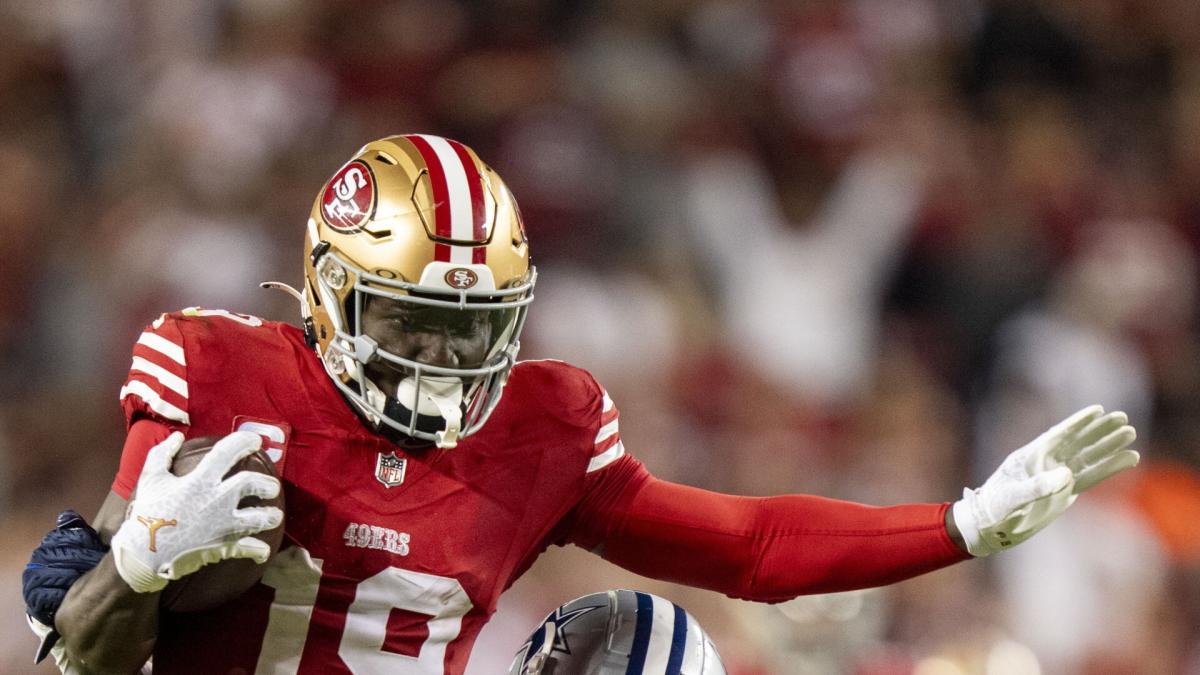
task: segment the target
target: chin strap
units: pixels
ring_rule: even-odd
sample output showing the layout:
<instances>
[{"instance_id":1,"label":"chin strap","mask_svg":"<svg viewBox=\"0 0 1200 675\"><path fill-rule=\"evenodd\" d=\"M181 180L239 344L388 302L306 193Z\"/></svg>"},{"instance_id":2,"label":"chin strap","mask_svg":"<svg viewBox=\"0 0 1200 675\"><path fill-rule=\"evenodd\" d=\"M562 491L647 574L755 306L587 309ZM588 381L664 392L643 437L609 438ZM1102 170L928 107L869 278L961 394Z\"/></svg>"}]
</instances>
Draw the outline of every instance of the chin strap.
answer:
<instances>
[{"instance_id":1,"label":"chin strap","mask_svg":"<svg viewBox=\"0 0 1200 675\"><path fill-rule=\"evenodd\" d=\"M461 429L461 421L462 413L459 403L442 396L430 395L430 399L438 408L446 424L446 428L435 433L436 445L440 448L451 448L456 447L459 433Z\"/></svg>"},{"instance_id":2,"label":"chin strap","mask_svg":"<svg viewBox=\"0 0 1200 675\"><path fill-rule=\"evenodd\" d=\"M288 294L297 300L300 304L303 327L306 343L311 347L315 347L317 343L317 338L315 324L309 308L305 293L297 290L284 282L274 281L260 282L260 288L279 290Z\"/></svg>"},{"instance_id":3,"label":"chin strap","mask_svg":"<svg viewBox=\"0 0 1200 675\"><path fill-rule=\"evenodd\" d=\"M443 430L435 432L435 443L440 448L455 448L461 430L463 391L462 381L457 378L409 377L403 378L397 386L395 397L402 405L411 407L413 415L428 414L433 412L427 408L431 403L445 423Z\"/></svg>"}]
</instances>

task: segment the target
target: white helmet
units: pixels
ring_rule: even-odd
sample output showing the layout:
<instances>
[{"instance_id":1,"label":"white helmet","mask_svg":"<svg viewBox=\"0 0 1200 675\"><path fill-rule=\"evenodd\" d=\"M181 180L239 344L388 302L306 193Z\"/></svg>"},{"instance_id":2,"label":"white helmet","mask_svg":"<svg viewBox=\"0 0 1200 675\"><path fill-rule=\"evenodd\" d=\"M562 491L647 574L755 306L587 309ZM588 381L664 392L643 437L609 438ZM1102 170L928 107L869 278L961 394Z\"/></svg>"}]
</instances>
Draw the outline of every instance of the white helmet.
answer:
<instances>
[{"instance_id":1,"label":"white helmet","mask_svg":"<svg viewBox=\"0 0 1200 675\"><path fill-rule=\"evenodd\" d=\"M517 654L507 675L726 675L726 671L712 642L693 616L674 603L647 593L625 590L612 590L585 596L571 601L554 610L533 633Z\"/></svg>"}]
</instances>

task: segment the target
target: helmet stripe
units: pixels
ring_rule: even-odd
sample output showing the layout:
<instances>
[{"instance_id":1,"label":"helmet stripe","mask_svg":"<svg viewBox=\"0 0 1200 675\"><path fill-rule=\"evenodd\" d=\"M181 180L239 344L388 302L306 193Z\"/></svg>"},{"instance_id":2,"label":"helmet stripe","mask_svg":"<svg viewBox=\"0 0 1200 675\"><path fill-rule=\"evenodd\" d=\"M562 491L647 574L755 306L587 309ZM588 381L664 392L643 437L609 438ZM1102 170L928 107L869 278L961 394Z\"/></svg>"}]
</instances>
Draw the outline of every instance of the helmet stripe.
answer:
<instances>
[{"instance_id":1,"label":"helmet stripe","mask_svg":"<svg viewBox=\"0 0 1200 675\"><path fill-rule=\"evenodd\" d=\"M481 242L486 238L485 221L486 208L484 202L482 186L482 179L479 173L478 168L463 145L457 141L449 140L449 144L455 152L464 169L471 198L472 220L472 239L477 242ZM486 246L472 247L472 264L486 263Z\"/></svg>"},{"instance_id":2,"label":"helmet stripe","mask_svg":"<svg viewBox=\"0 0 1200 675\"><path fill-rule=\"evenodd\" d=\"M653 600L647 593L635 592L637 607L634 638L626 671L626 675L642 675L651 638L653 623Z\"/></svg>"},{"instance_id":3,"label":"helmet stripe","mask_svg":"<svg viewBox=\"0 0 1200 675\"><path fill-rule=\"evenodd\" d=\"M645 665L642 671L643 675L666 675L669 671L669 665L675 639L676 618L675 611L676 605L662 597L646 594L650 598L653 609L653 621Z\"/></svg>"},{"instance_id":4,"label":"helmet stripe","mask_svg":"<svg viewBox=\"0 0 1200 675\"><path fill-rule=\"evenodd\" d=\"M484 237L483 229L485 212L480 174L474 162L461 144L441 137L428 135L414 135L409 137L418 148L429 170L435 189L435 200L438 204L435 213L437 235L458 241L481 241ZM436 253L450 256L441 260L465 264L486 262L483 251L480 247L450 245L448 249L437 249ZM436 187L440 183L444 188L444 199L438 198Z\"/></svg>"},{"instance_id":5,"label":"helmet stripe","mask_svg":"<svg viewBox=\"0 0 1200 675\"><path fill-rule=\"evenodd\" d=\"M471 240L473 236L471 197L468 178L465 169L447 140L437 137L426 136L425 138L436 153L446 182L449 200L449 235L452 240Z\"/></svg>"},{"instance_id":6,"label":"helmet stripe","mask_svg":"<svg viewBox=\"0 0 1200 675\"><path fill-rule=\"evenodd\" d=\"M716 668L714 663L706 655L705 643L708 642L708 637L702 628L694 617L685 613L689 635L685 636L686 644L681 666L681 672L692 673L720 673L724 675L724 671Z\"/></svg>"},{"instance_id":7,"label":"helmet stripe","mask_svg":"<svg viewBox=\"0 0 1200 675\"><path fill-rule=\"evenodd\" d=\"M435 233L437 237L451 238L451 205L445 171L436 151L430 143L429 137L418 135L406 135L405 139L409 140L418 151L427 168L435 210L434 218ZM438 243L435 247L435 260L450 262L450 246Z\"/></svg>"},{"instance_id":8,"label":"helmet stripe","mask_svg":"<svg viewBox=\"0 0 1200 675\"><path fill-rule=\"evenodd\" d=\"M666 675L681 675L681 671L687 639L687 613L679 606L674 604L674 627L669 656L666 668Z\"/></svg>"}]
</instances>

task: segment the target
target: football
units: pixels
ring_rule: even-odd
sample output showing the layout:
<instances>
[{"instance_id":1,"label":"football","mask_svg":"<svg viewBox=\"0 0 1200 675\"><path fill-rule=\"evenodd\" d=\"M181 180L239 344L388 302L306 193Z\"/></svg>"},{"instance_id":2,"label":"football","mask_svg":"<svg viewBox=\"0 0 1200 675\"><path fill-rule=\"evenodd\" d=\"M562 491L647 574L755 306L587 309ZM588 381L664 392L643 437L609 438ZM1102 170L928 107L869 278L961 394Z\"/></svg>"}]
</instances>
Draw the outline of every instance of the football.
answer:
<instances>
[{"instance_id":1,"label":"football","mask_svg":"<svg viewBox=\"0 0 1200 675\"><path fill-rule=\"evenodd\" d=\"M265 567L250 560L233 559L207 565L181 579L170 582L162 592L160 603L162 609L174 612L194 612L216 607L241 595L255 585L262 577ZM186 440L173 460L170 472L181 477L193 470L219 439L218 437L205 437ZM254 471L276 476L273 463L261 449L240 461L226 476L242 471ZM273 530L257 533L257 537L270 545L272 556L277 553L283 539L284 528L283 524ZM239 506L255 506L264 505L285 508L282 490L276 498L267 501L252 496L240 502Z\"/></svg>"}]
</instances>

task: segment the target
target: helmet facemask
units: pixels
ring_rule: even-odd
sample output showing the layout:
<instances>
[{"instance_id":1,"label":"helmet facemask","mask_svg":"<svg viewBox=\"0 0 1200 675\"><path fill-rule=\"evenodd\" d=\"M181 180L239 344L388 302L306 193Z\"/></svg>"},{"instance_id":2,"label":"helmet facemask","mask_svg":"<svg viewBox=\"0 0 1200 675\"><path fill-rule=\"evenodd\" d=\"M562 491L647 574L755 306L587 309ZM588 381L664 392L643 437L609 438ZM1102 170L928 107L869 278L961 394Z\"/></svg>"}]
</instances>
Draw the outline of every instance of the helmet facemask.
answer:
<instances>
[{"instance_id":1,"label":"helmet facemask","mask_svg":"<svg viewBox=\"0 0 1200 675\"><path fill-rule=\"evenodd\" d=\"M524 280L510 288L493 289L485 267L481 269L478 287L463 291L430 283L438 278L436 267L418 284L366 272L330 249L316 262L316 282L322 303L328 307L335 329L322 358L336 385L368 420L415 438L434 441L440 448L454 447L459 439L478 431L494 409L519 351L519 342L536 275L532 267ZM418 357L421 350L418 335L443 342L459 340L475 344L479 359L453 365L431 363ZM386 348L398 344L408 344L404 354Z\"/></svg>"}]
</instances>

